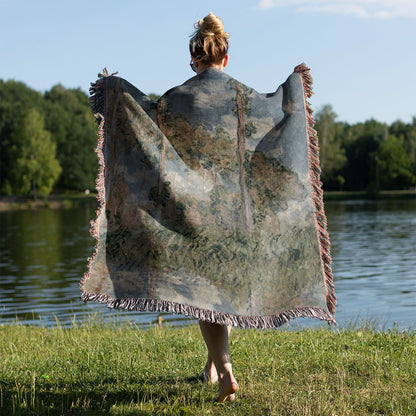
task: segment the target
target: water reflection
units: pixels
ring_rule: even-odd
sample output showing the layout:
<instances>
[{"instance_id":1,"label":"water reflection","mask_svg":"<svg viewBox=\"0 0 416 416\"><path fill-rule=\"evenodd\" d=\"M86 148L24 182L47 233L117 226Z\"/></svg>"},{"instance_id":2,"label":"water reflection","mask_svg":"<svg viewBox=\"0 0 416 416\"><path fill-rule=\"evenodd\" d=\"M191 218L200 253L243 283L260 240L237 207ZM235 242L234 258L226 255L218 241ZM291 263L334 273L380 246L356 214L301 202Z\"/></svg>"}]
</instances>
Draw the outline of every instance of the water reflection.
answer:
<instances>
[{"instance_id":1,"label":"water reflection","mask_svg":"<svg viewBox=\"0 0 416 416\"><path fill-rule=\"evenodd\" d=\"M334 269L338 299L338 320L341 316L343 321L356 321L361 318L380 322L383 326L392 327L396 320L401 327L416 327L416 201L412 200L391 200L387 201L347 201L327 203L328 221L333 247Z\"/></svg>"},{"instance_id":2,"label":"water reflection","mask_svg":"<svg viewBox=\"0 0 416 416\"><path fill-rule=\"evenodd\" d=\"M147 324L158 319L156 314L144 314L108 311L104 306L92 303L84 305L80 300L79 282L85 271L88 257L92 254L94 242L89 235L89 221L94 215L95 206L64 210L13 211L0 213L0 226L1 230L0 245L0 273L1 277L0 298L0 314L1 322L12 322L16 320L37 324L52 325L58 320L62 325L69 325L73 319L85 320L89 314L102 311L106 319L117 317L124 317ZM184 319L172 316L166 318L176 324Z\"/></svg>"},{"instance_id":3,"label":"water reflection","mask_svg":"<svg viewBox=\"0 0 416 416\"><path fill-rule=\"evenodd\" d=\"M92 253L94 242L88 232L90 219L94 216L94 206L63 210L13 211L0 213L0 274L1 278L0 295L0 322L22 321L26 323L54 325L57 318L64 326L70 324L73 319L82 320L90 313L100 311L108 319L119 317L132 320L144 325L157 321L157 314L110 311L102 305L91 303L84 305L79 299L79 282L86 268L86 260ZM379 322L384 328L391 327L396 320L401 328L416 328L416 200L387 200L383 201L332 201L326 203L329 230L331 237L338 304L336 318L341 325L365 319ZM176 325L188 322L185 318L165 314L165 319ZM299 319L299 324L310 325L312 320Z\"/></svg>"}]
</instances>

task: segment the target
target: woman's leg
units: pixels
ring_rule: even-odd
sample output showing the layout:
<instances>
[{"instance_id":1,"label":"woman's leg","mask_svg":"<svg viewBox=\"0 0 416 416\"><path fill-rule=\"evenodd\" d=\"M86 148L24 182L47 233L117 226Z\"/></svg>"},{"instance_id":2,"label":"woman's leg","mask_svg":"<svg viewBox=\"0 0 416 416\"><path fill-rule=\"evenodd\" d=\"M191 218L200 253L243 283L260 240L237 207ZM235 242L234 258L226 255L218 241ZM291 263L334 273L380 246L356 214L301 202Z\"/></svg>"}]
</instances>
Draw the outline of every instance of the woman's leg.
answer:
<instances>
[{"instance_id":1,"label":"woman's leg","mask_svg":"<svg viewBox=\"0 0 416 416\"><path fill-rule=\"evenodd\" d=\"M211 383L209 384L214 384L218 381L218 377L214 362L213 361L211 357L208 352L208 358L205 366L203 371L200 376L200 379L204 382Z\"/></svg>"},{"instance_id":2,"label":"woman's leg","mask_svg":"<svg viewBox=\"0 0 416 416\"><path fill-rule=\"evenodd\" d=\"M214 363L211 357L209 352L208 351L208 356L206 364L202 373L200 376L201 380L208 383L215 384L218 380L218 376L216 368ZM229 337L231 330L232 326L227 326L228 337Z\"/></svg>"},{"instance_id":3,"label":"woman's leg","mask_svg":"<svg viewBox=\"0 0 416 416\"><path fill-rule=\"evenodd\" d=\"M207 364L208 366L210 358L213 362L217 372L219 384L219 395L216 400L221 402L234 400L235 396L234 394L238 389L238 385L233 375L228 346L228 338L229 330L226 325L222 325L199 321L201 332L207 346L209 356Z\"/></svg>"}]
</instances>

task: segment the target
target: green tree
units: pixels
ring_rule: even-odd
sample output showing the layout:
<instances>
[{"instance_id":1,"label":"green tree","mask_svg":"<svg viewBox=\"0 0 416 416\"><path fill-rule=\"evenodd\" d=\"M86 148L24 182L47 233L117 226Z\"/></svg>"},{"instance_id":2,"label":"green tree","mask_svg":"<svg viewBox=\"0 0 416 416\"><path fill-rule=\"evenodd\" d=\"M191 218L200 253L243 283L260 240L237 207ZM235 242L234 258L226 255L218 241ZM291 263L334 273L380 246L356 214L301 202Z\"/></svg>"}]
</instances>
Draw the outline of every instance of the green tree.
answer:
<instances>
[{"instance_id":1,"label":"green tree","mask_svg":"<svg viewBox=\"0 0 416 416\"><path fill-rule=\"evenodd\" d=\"M56 158L56 145L52 142L50 133L44 129L44 119L36 109L30 109L22 118L16 129L11 134L13 144L12 149L12 155L14 156L13 173L13 180L12 186L14 194L32 194L35 198L39 195L45 196L50 193L61 172L61 168Z\"/></svg>"},{"instance_id":2,"label":"green tree","mask_svg":"<svg viewBox=\"0 0 416 416\"><path fill-rule=\"evenodd\" d=\"M377 179L376 158L376 153L381 142L387 138L388 134L388 126L373 119L362 123L358 123L349 127L345 132L345 136L344 140L348 162L343 170L341 174L346 180L344 189L349 190L355 190L378 189Z\"/></svg>"},{"instance_id":3,"label":"green tree","mask_svg":"<svg viewBox=\"0 0 416 416\"><path fill-rule=\"evenodd\" d=\"M160 97L160 95L155 93L150 93L149 92L148 97L151 99L155 101L159 101L158 100Z\"/></svg>"},{"instance_id":4,"label":"green tree","mask_svg":"<svg viewBox=\"0 0 416 416\"><path fill-rule=\"evenodd\" d=\"M347 164L347 158L345 154L345 150L342 146L342 135L344 128L344 124L336 121L337 115L330 105L325 105L317 112L315 128L317 130L320 144L320 162L322 170L322 179L327 188L338 184L337 178L341 169Z\"/></svg>"},{"instance_id":5,"label":"green tree","mask_svg":"<svg viewBox=\"0 0 416 416\"><path fill-rule=\"evenodd\" d=\"M408 154L403 144L403 138L397 138L396 136L390 135L386 140L382 142L376 154L377 159L379 176L382 187L389 189L396 188L405 188L415 181L415 177L412 172L412 159Z\"/></svg>"},{"instance_id":6,"label":"green tree","mask_svg":"<svg viewBox=\"0 0 416 416\"><path fill-rule=\"evenodd\" d=\"M12 187L11 182L13 182L12 174L13 162L11 155L12 144L12 139L11 135L15 128L16 122L21 112L16 106L8 102L0 102L0 190L1 194L12 195Z\"/></svg>"},{"instance_id":7,"label":"green tree","mask_svg":"<svg viewBox=\"0 0 416 416\"><path fill-rule=\"evenodd\" d=\"M34 90L22 82L12 80L6 81L0 80L0 103L23 104L26 108L33 107L37 108L39 111L43 106L43 97L41 93Z\"/></svg>"},{"instance_id":8,"label":"green tree","mask_svg":"<svg viewBox=\"0 0 416 416\"><path fill-rule=\"evenodd\" d=\"M94 188L94 182L97 171L97 161L94 149L96 145L97 131L87 95L78 89L67 89L60 85L56 85L49 91L45 93L45 105L46 109L45 122L46 128L51 132L53 140L57 145L57 158L62 168L62 174L57 185L58 190L76 190L81 191Z\"/></svg>"},{"instance_id":9,"label":"green tree","mask_svg":"<svg viewBox=\"0 0 416 416\"><path fill-rule=\"evenodd\" d=\"M397 137L403 137L403 146L405 149L407 154L412 161L412 165L411 169L414 176L416 176L416 117L413 117L412 122L407 124L399 120L393 123L392 124L389 129L389 133Z\"/></svg>"},{"instance_id":10,"label":"green tree","mask_svg":"<svg viewBox=\"0 0 416 416\"><path fill-rule=\"evenodd\" d=\"M12 184L15 183L14 170L15 159L12 153L16 143L13 143L12 132L17 129L20 122L28 108L35 108L42 114L43 100L42 94L30 88L21 82L11 81L4 82L0 79L0 193L9 195L13 193L13 188Z\"/></svg>"}]
</instances>

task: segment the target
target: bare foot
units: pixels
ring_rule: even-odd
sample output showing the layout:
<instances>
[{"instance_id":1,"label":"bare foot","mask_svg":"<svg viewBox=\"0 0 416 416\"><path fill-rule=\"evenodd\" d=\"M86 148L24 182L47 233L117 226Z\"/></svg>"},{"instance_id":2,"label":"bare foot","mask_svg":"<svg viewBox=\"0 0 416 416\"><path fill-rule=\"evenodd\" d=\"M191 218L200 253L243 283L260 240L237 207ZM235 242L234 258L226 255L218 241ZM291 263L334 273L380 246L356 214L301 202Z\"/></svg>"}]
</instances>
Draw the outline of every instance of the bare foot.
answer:
<instances>
[{"instance_id":1,"label":"bare foot","mask_svg":"<svg viewBox=\"0 0 416 416\"><path fill-rule=\"evenodd\" d=\"M235 400L235 393L238 391L239 387L234 377L231 373L226 373L219 379L220 391L218 396L215 400L216 402L221 403Z\"/></svg>"},{"instance_id":2,"label":"bare foot","mask_svg":"<svg viewBox=\"0 0 416 416\"><path fill-rule=\"evenodd\" d=\"M204 382L206 382L211 384L215 384L218 380L218 376L217 371L213 362L209 357L203 371L200 376L200 379Z\"/></svg>"}]
</instances>

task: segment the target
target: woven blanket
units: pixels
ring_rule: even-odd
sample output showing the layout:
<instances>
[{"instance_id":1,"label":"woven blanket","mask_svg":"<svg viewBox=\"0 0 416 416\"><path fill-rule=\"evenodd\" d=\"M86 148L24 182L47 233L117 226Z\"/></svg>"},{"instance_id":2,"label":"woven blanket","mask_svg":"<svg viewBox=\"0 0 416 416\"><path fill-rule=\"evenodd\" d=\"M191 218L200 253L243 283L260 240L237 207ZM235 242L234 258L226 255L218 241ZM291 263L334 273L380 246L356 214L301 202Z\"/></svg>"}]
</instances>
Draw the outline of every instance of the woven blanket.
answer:
<instances>
[{"instance_id":1,"label":"woven blanket","mask_svg":"<svg viewBox=\"0 0 416 416\"><path fill-rule=\"evenodd\" d=\"M261 94L214 68L210 68L167 92L156 102L122 78L104 72L91 87L92 106L99 125L97 152L100 166L96 184L100 203L91 231L96 240L96 246L81 284L82 299L106 303L109 307L130 310L172 312L211 322L249 328L275 328L296 317L312 317L334 323L335 301L329 242L323 205L320 175L318 142L308 98L312 93L309 69L302 63L274 93Z\"/></svg>"}]
</instances>

